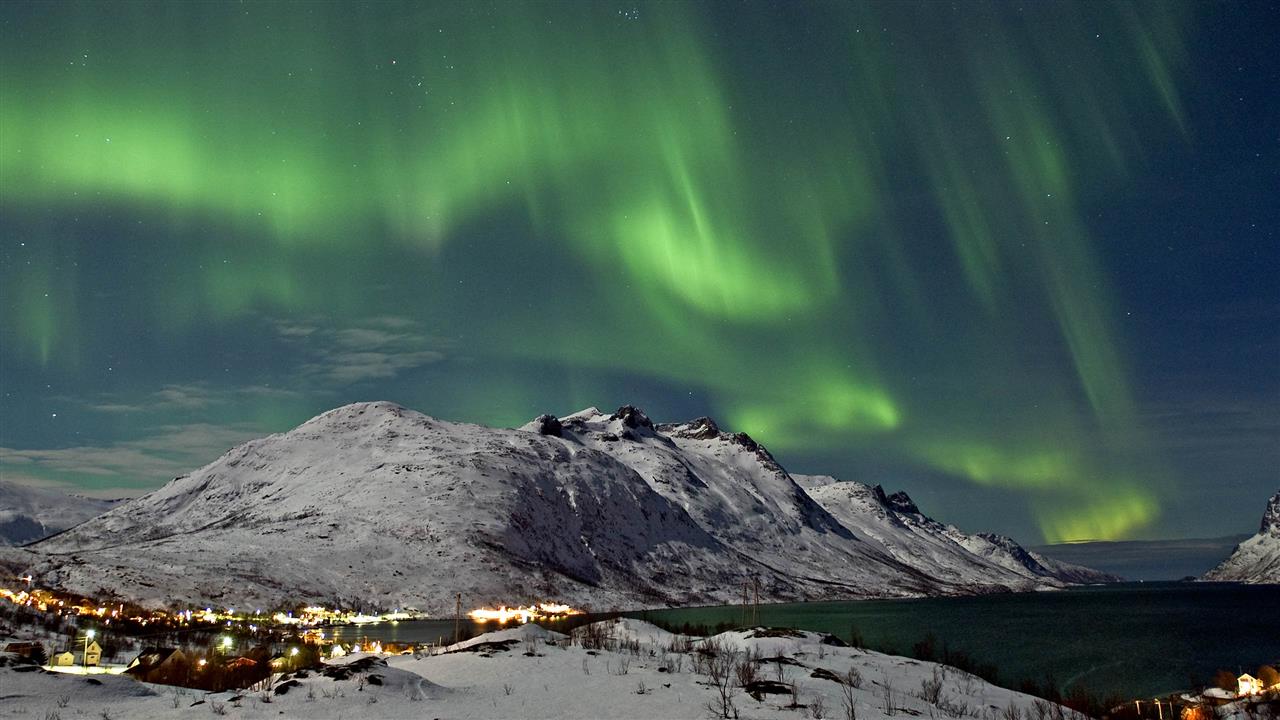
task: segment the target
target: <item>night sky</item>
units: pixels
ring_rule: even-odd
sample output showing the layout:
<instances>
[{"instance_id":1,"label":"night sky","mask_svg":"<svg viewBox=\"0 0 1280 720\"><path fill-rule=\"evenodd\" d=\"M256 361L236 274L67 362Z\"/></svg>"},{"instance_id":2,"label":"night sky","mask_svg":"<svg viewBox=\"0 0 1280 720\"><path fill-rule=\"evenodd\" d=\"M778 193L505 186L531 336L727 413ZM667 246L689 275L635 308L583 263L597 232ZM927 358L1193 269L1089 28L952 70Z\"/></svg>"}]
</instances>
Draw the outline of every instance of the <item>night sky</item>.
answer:
<instances>
[{"instance_id":1,"label":"night sky","mask_svg":"<svg viewBox=\"0 0 1280 720\"><path fill-rule=\"evenodd\" d=\"M1274 3L610 3L93 3L0 4L0 471L5 479L115 496L140 493L213 459L237 441L288 428L340 403L387 399L444 419L516 426L541 413L636 404L660 421L708 415L765 443L787 468L908 489L927 512L969 530L1003 531L1025 542L1211 536L1251 531L1276 485L1280 455L1280 8Z\"/></svg>"}]
</instances>

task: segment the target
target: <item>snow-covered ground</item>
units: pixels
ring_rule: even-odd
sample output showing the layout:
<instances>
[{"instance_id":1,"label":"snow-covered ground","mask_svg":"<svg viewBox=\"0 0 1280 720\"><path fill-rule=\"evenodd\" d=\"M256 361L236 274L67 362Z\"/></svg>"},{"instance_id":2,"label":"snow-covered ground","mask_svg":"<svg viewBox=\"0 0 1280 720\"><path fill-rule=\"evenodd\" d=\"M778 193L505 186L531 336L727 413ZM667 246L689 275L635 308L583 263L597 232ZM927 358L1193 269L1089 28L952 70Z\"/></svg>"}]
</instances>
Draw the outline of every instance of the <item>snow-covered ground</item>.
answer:
<instances>
[{"instance_id":1,"label":"snow-covered ground","mask_svg":"<svg viewBox=\"0 0 1280 720\"><path fill-rule=\"evenodd\" d=\"M279 678L269 691L213 694L140 683L120 676L81 677L0 667L0 718L109 718L142 720L223 715L230 718L688 718L729 717L756 718L850 718L849 706L860 720L902 716L984 720L1035 716L1049 707L1043 701L988 684L975 676L945 666L835 645L828 636L798 631L737 630L702 640L673 635L642 621L625 619L580 628L572 638L529 625L479 636L430 657L352 655L332 661L327 670ZM736 665L753 667L759 698L747 693Z\"/></svg>"}]
</instances>

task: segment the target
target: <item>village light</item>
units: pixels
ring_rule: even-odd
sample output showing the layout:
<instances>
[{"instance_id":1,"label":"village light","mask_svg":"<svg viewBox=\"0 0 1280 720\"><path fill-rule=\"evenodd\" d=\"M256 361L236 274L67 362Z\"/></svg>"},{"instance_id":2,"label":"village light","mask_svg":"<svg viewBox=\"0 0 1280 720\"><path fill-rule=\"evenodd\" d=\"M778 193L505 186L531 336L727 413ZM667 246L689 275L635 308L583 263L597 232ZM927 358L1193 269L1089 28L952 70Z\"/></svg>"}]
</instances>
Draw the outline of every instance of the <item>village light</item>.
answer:
<instances>
[{"instance_id":1,"label":"village light","mask_svg":"<svg viewBox=\"0 0 1280 720\"><path fill-rule=\"evenodd\" d=\"M293 649L292 647L290 652L291 656L296 656L299 652L298 648L294 647Z\"/></svg>"}]
</instances>

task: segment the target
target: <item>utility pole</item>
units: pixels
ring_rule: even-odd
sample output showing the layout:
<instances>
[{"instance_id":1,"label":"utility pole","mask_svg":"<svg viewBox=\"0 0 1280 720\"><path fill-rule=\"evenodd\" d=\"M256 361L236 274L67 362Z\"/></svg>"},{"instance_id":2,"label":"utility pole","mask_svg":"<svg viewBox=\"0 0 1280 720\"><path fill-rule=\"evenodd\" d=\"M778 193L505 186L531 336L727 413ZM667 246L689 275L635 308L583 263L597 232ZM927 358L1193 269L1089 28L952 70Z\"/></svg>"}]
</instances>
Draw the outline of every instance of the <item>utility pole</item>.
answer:
<instances>
[{"instance_id":1,"label":"utility pole","mask_svg":"<svg viewBox=\"0 0 1280 720\"><path fill-rule=\"evenodd\" d=\"M454 640L455 644L460 643L460 630L461 608L461 595L459 592L456 596L455 621L455 638Z\"/></svg>"}]
</instances>

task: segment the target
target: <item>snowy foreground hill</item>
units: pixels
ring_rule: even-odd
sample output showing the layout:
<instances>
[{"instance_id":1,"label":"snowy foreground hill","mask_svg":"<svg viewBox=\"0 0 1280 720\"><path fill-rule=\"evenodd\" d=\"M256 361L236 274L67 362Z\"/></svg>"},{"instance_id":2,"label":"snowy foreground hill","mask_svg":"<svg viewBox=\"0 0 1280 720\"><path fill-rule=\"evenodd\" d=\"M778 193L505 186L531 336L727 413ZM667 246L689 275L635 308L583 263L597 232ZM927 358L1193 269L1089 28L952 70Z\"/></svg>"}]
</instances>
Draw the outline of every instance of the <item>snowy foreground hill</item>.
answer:
<instances>
[{"instance_id":1,"label":"snowy foreground hill","mask_svg":"<svg viewBox=\"0 0 1280 720\"><path fill-rule=\"evenodd\" d=\"M992 685L955 668L847 647L832 637L801 631L747 629L703 639L673 635L641 621L620 619L578 629L572 638L531 625L490 633L444 649L439 655L381 657L356 653L330 662L324 669L277 677L263 690L211 693L142 683L117 675L82 676L0 667L0 687L4 687L0 718L103 717L139 720L220 716L245 719L434 718L681 719L732 717L767 719L929 717L987 720L1040 717L1055 720L1076 720L1083 717L1035 698Z\"/></svg>"},{"instance_id":2,"label":"snowy foreground hill","mask_svg":"<svg viewBox=\"0 0 1280 720\"><path fill-rule=\"evenodd\" d=\"M0 479L0 545L16 545L39 540L71 527L103 513L120 501L90 498L22 485Z\"/></svg>"},{"instance_id":3,"label":"snowy foreground hill","mask_svg":"<svg viewBox=\"0 0 1280 720\"><path fill-rule=\"evenodd\" d=\"M1203 579L1213 581L1233 581L1263 584L1280 584L1280 491L1270 498L1257 534L1238 545L1230 557L1205 575Z\"/></svg>"},{"instance_id":4,"label":"snowy foreground hill","mask_svg":"<svg viewBox=\"0 0 1280 720\"><path fill-rule=\"evenodd\" d=\"M801 478L808 492L760 446L744 434L723 432L709 419L658 426L630 405L610 415L591 409L563 418L544 416L517 430L439 421L388 402L351 404L322 414L291 431L244 443L208 465L55 537L22 549L3 550L6 563L34 573L43 584L98 596L103 590L144 603L271 607L308 602L363 608L413 607L432 613L452 612L457 592L468 607L549 599L597 609L728 603L741 599L745 582L757 581L761 601L951 594L1047 588L1110 577L1032 555L1007 538L963 533L925 517L905 494L824 478Z\"/></svg>"}]
</instances>

